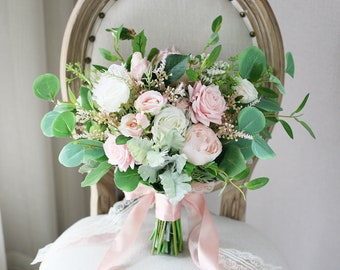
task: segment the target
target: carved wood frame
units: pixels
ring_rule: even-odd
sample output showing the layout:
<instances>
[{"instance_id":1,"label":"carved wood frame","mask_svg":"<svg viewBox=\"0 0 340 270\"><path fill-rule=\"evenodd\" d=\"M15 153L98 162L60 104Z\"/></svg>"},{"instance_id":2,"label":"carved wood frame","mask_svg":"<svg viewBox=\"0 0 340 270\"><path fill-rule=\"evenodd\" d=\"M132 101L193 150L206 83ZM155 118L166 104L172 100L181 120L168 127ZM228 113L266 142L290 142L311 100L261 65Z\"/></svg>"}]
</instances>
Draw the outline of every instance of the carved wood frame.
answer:
<instances>
[{"instance_id":1,"label":"carved wood frame","mask_svg":"<svg viewBox=\"0 0 340 270\"><path fill-rule=\"evenodd\" d=\"M64 35L62 46L60 62L60 75L62 99L67 100L68 98L66 82L66 64L71 63L80 62L84 67L88 59L86 54L87 48L91 38L91 31L96 20L103 15L102 11L105 6L110 0L92 1L94 0L78 0L70 16ZM272 66L277 77L283 82L285 70L285 58L282 38L278 24L274 14L267 0L228 0L231 1L237 1L244 11L254 31L255 37L259 48L263 50L267 58L268 64ZM241 195L237 190L229 185L224 192L221 201L220 214L234 219L241 220L245 220L245 214L246 204ZM114 185L112 179L112 171L97 184L97 190L93 190L92 195L95 194L95 198L90 199L95 201L98 208L91 212L106 213L114 201L120 199L120 195L114 189ZM75 80L71 85L71 89L79 89L80 82ZM257 161L255 158L250 168L253 170Z\"/></svg>"}]
</instances>

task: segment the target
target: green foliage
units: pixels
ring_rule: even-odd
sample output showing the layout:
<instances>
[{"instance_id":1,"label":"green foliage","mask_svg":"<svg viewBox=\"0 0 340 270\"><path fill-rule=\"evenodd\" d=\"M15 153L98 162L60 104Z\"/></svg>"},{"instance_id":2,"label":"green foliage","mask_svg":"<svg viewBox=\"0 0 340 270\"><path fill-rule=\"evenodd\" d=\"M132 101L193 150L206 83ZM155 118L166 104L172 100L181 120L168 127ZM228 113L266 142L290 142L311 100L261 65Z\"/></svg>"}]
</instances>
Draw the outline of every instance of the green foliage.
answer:
<instances>
[{"instance_id":1,"label":"green foliage","mask_svg":"<svg viewBox=\"0 0 340 270\"><path fill-rule=\"evenodd\" d=\"M239 113L238 117L239 129L246 132L248 134L252 135L257 134L263 130L265 126L265 118L262 112L256 108L254 107L247 107L243 109Z\"/></svg>"},{"instance_id":2,"label":"green foliage","mask_svg":"<svg viewBox=\"0 0 340 270\"><path fill-rule=\"evenodd\" d=\"M286 73L290 75L293 79L294 78L295 66L293 56L291 52L287 52L286 55Z\"/></svg>"},{"instance_id":3,"label":"green foliage","mask_svg":"<svg viewBox=\"0 0 340 270\"><path fill-rule=\"evenodd\" d=\"M126 172L123 172L118 169L118 167L115 171L114 176L114 181L117 187L123 191L127 192L131 192L135 190L142 179L138 172L137 168L132 169L129 167Z\"/></svg>"},{"instance_id":4,"label":"green foliage","mask_svg":"<svg viewBox=\"0 0 340 270\"><path fill-rule=\"evenodd\" d=\"M286 92L284 88L284 87L281 82L277 77L272 74L270 74L270 76L269 81L273 83L277 88L280 92L281 94L285 94Z\"/></svg>"},{"instance_id":5,"label":"green foliage","mask_svg":"<svg viewBox=\"0 0 340 270\"><path fill-rule=\"evenodd\" d=\"M265 177L260 177L245 183L244 186L249 190L256 190L264 186L269 182L269 178Z\"/></svg>"},{"instance_id":6,"label":"green foliage","mask_svg":"<svg viewBox=\"0 0 340 270\"><path fill-rule=\"evenodd\" d=\"M75 115L71 112L67 111L63 112L58 115L57 115L52 124L52 133L55 137L64 138L69 137L72 135L72 131L74 130L76 123Z\"/></svg>"},{"instance_id":7,"label":"green foliage","mask_svg":"<svg viewBox=\"0 0 340 270\"><path fill-rule=\"evenodd\" d=\"M266 58L262 50L261 51L258 47L252 46L245 48L245 50L239 55L238 64L238 69L241 77L253 82L258 80L263 74L266 69Z\"/></svg>"},{"instance_id":8,"label":"green foliage","mask_svg":"<svg viewBox=\"0 0 340 270\"><path fill-rule=\"evenodd\" d=\"M167 74L171 74L168 79L166 83L170 84L176 81L182 77L185 74L189 57L188 55L172 54L171 54L167 56L166 61L165 70Z\"/></svg>"},{"instance_id":9,"label":"green foliage","mask_svg":"<svg viewBox=\"0 0 340 270\"><path fill-rule=\"evenodd\" d=\"M86 110L92 110L94 109L93 104L92 95L90 89L84 86L81 86L79 92L80 92L81 102L81 106Z\"/></svg>"},{"instance_id":10,"label":"green foliage","mask_svg":"<svg viewBox=\"0 0 340 270\"><path fill-rule=\"evenodd\" d=\"M106 162L100 162L98 166L89 172L82 183L81 182L81 187L83 187L90 186L95 184L111 169L112 165Z\"/></svg>"},{"instance_id":11,"label":"green foliage","mask_svg":"<svg viewBox=\"0 0 340 270\"><path fill-rule=\"evenodd\" d=\"M215 47L209 55L207 59L206 58L205 67L207 67L208 68L212 66L218 58L220 54L222 47L223 46L219 45Z\"/></svg>"},{"instance_id":12,"label":"green foliage","mask_svg":"<svg viewBox=\"0 0 340 270\"><path fill-rule=\"evenodd\" d=\"M220 31L219 30L221 29L222 20L222 16L219 16L215 18L212 24L211 28L212 32L216 33Z\"/></svg>"},{"instance_id":13,"label":"green foliage","mask_svg":"<svg viewBox=\"0 0 340 270\"><path fill-rule=\"evenodd\" d=\"M34 81L33 85L33 89L34 93L38 98L52 102L53 102L56 96L60 90L60 83L58 77L53 74L47 73L37 77Z\"/></svg>"},{"instance_id":14,"label":"green foliage","mask_svg":"<svg viewBox=\"0 0 340 270\"><path fill-rule=\"evenodd\" d=\"M55 119L59 116L60 113L56 111L51 111L47 113L46 113L42 119L41 124L40 126L43 134L48 137L52 137L54 136L52 130L53 123Z\"/></svg>"},{"instance_id":15,"label":"green foliage","mask_svg":"<svg viewBox=\"0 0 340 270\"><path fill-rule=\"evenodd\" d=\"M155 48L152 48L149 53L147 59L147 60L151 62L159 53L159 49Z\"/></svg>"},{"instance_id":16,"label":"green foliage","mask_svg":"<svg viewBox=\"0 0 340 270\"><path fill-rule=\"evenodd\" d=\"M239 147L231 144L227 146L223 149L224 155L222 160L219 164L219 168L227 173L230 177L234 177L242 172L246 169L246 162Z\"/></svg>"},{"instance_id":17,"label":"green foliage","mask_svg":"<svg viewBox=\"0 0 340 270\"><path fill-rule=\"evenodd\" d=\"M264 111L271 112L277 112L282 111L282 108L281 108L279 103L275 100L262 98L259 103L256 104L256 107Z\"/></svg>"},{"instance_id":18,"label":"green foliage","mask_svg":"<svg viewBox=\"0 0 340 270\"><path fill-rule=\"evenodd\" d=\"M146 36L144 35L144 31L142 31L137 35L135 36L132 42L133 53L134 52L141 52L142 56L146 55L145 54L145 51L147 40Z\"/></svg>"},{"instance_id":19,"label":"green foliage","mask_svg":"<svg viewBox=\"0 0 340 270\"><path fill-rule=\"evenodd\" d=\"M279 119L279 121L283 127L284 129L291 139L294 139L294 137L292 129L289 124L285 121L281 119L280 121Z\"/></svg>"},{"instance_id":20,"label":"green foliage","mask_svg":"<svg viewBox=\"0 0 340 270\"><path fill-rule=\"evenodd\" d=\"M109 61L114 62L118 60L118 57L114 54L108 50L104 48L99 48L99 51L100 53L104 58L105 59Z\"/></svg>"},{"instance_id":21,"label":"green foliage","mask_svg":"<svg viewBox=\"0 0 340 270\"><path fill-rule=\"evenodd\" d=\"M187 75L190 81L195 82L198 80L199 76L199 74L193 69L187 69L186 71L186 75Z\"/></svg>"},{"instance_id":22,"label":"green foliage","mask_svg":"<svg viewBox=\"0 0 340 270\"><path fill-rule=\"evenodd\" d=\"M272 150L265 140L258 135L256 135L251 142L251 148L253 152L258 158L266 160L267 159L273 158L275 155L274 151Z\"/></svg>"}]
</instances>

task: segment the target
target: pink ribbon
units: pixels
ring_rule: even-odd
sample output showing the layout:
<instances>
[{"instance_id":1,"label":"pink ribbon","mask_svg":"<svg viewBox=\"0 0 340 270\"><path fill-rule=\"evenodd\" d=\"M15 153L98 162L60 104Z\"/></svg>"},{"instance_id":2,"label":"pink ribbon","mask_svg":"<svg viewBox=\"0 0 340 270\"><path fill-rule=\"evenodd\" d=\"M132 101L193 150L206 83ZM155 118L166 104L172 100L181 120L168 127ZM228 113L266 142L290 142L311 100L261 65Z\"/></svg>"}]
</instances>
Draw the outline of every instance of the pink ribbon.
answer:
<instances>
[{"instance_id":1,"label":"pink ribbon","mask_svg":"<svg viewBox=\"0 0 340 270\"><path fill-rule=\"evenodd\" d=\"M165 195L156 193L152 188L143 185L139 185L135 192L125 194L127 199L141 198L133 208L126 219L125 224L115 238L100 264L97 270L113 270L120 269L124 262L126 256L133 246L137 238L142 225L145 219L150 206L154 203L156 204L156 218L167 221L175 221L181 217L181 205L185 206L188 213L190 232L188 241L189 249L192 259L196 266L201 269L205 269L214 270L218 269L219 243L218 234L211 217L206 203L203 194L192 192L188 193L181 202L174 207L168 200Z\"/></svg>"}]
</instances>

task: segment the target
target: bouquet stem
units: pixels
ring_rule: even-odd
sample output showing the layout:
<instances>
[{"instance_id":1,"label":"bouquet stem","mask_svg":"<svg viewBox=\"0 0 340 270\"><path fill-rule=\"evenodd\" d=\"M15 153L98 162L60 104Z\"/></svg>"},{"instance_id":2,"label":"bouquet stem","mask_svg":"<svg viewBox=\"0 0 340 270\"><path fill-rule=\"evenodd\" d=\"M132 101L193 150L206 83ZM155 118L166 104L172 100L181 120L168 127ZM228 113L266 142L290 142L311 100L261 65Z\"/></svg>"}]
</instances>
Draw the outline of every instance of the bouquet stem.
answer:
<instances>
[{"instance_id":1,"label":"bouquet stem","mask_svg":"<svg viewBox=\"0 0 340 270\"><path fill-rule=\"evenodd\" d=\"M179 219L175 221L164 221L156 218L156 222L155 227L152 233L150 238L153 242L151 252L152 255L157 254L169 254L173 256L178 256L179 253L183 251L183 240L181 224L181 220Z\"/></svg>"}]
</instances>

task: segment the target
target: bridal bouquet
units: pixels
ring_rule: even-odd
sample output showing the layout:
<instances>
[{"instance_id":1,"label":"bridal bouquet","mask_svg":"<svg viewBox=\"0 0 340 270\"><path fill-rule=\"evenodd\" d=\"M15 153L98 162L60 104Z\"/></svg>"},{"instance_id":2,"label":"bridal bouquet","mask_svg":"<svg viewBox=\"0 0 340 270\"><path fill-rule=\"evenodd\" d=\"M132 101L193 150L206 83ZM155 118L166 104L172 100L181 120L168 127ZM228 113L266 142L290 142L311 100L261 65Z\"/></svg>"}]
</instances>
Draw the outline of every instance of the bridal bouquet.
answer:
<instances>
[{"instance_id":1,"label":"bridal bouquet","mask_svg":"<svg viewBox=\"0 0 340 270\"><path fill-rule=\"evenodd\" d=\"M114 44L113 50L99 49L106 60L114 62L108 67L94 65L94 69L84 73L78 63L69 64L67 68L73 76L70 80L76 78L82 81L78 96L69 90L69 101L55 101L60 86L58 78L51 74L44 74L35 80L33 88L36 96L55 103L55 107L43 117L41 124L42 133L49 137L69 137L73 139L62 149L58 160L67 167L80 167L79 172L87 174L81 186L87 186L95 184L114 166L114 181L117 187L126 192L134 192L139 185L150 187L158 194L163 194L171 205L176 206L191 192L194 183L207 183L211 181L220 181L225 186L232 185L244 195L244 189L254 190L263 186L268 182L268 178L262 177L246 182L242 181L249 176L250 170L247 165L252 162L253 158L268 159L274 157L274 152L266 141L270 138L269 129L277 123L281 124L289 136L293 138L292 129L279 113L282 109L278 103L279 93L284 94L285 90L282 84L267 64L265 54L255 46L248 47L237 55L225 60L220 60L221 45L217 45L222 18L218 16L212 23L212 34L200 55L184 54L173 49L160 50L156 48L146 51L147 39L143 31L137 34L132 30L123 26L106 30L113 35ZM155 229L151 237L153 241L152 253L168 253L176 255L182 250L183 246L180 218L171 221L157 219ZM313 137L313 132L306 123L299 119L299 113L307 102L308 94L301 104L288 118L294 119L305 127ZM132 40L132 53L125 60L119 49L124 40ZM287 73L293 77L294 67L292 55L287 53Z\"/></svg>"}]
</instances>

